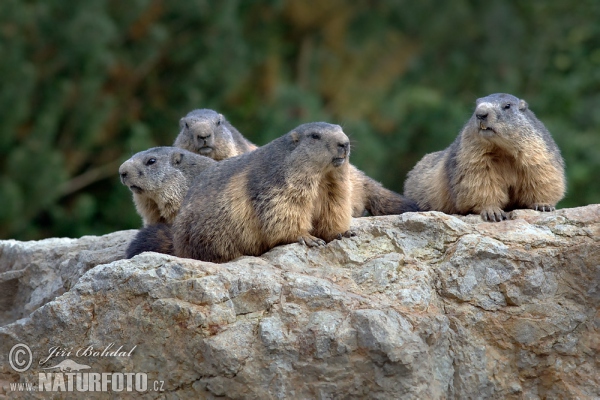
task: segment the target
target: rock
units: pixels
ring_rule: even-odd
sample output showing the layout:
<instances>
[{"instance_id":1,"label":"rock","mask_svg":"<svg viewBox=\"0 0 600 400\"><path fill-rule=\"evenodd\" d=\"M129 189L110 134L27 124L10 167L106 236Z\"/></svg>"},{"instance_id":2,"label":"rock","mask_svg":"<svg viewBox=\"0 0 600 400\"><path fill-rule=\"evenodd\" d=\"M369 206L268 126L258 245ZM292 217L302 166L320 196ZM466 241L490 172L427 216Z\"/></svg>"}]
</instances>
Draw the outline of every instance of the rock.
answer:
<instances>
[{"instance_id":1,"label":"rock","mask_svg":"<svg viewBox=\"0 0 600 400\"><path fill-rule=\"evenodd\" d=\"M78 372L84 377L103 373L118 383L106 382L109 393L86 392L85 398L104 398L115 395L121 374L136 373L148 374L145 398L375 398L379 399L466 398L600 398L600 204L548 213L520 210L511 213L512 219L501 223L484 223L476 216L457 217L435 212L410 213L399 216L361 218L352 221L358 236L333 242L317 250L296 244L278 247L260 257L243 257L223 265L148 253L122 261L124 248L136 231L117 232L107 236L25 242L0 241L0 353L8 355L15 344L26 344L31 349L33 364L26 372L15 372L5 356L0 362L0 382L8 397L19 397L9 383L42 382L42 387L61 389L61 376L68 385L69 372L49 368L68 358L91 369ZM47 398L49 393L29 392L31 398ZM68 391L51 394L71 398ZM54 349L58 355L45 361ZM139 381L132 380L134 394Z\"/></svg>"},{"instance_id":2,"label":"rock","mask_svg":"<svg viewBox=\"0 0 600 400\"><path fill-rule=\"evenodd\" d=\"M123 258L125 250L136 230L111 233L100 237L86 236L79 239L55 238L37 241L23 242L12 240L0 241L0 326L29 315L33 311L69 290L85 272L97 265L109 263Z\"/></svg>"}]
</instances>

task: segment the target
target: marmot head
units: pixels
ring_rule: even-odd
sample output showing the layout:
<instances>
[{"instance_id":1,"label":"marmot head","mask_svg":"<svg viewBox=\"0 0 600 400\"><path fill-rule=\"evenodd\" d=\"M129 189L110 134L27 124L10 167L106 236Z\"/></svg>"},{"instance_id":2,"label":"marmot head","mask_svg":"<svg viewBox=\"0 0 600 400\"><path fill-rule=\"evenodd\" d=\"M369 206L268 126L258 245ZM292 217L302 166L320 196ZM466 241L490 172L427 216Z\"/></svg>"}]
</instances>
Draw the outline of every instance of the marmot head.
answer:
<instances>
[{"instance_id":1,"label":"marmot head","mask_svg":"<svg viewBox=\"0 0 600 400\"><path fill-rule=\"evenodd\" d=\"M226 120L221 114L209 109L198 109L190 112L179 121L180 132L173 145L182 148L218 161L232 156L237 155L234 144L232 134L226 124Z\"/></svg>"},{"instance_id":2,"label":"marmot head","mask_svg":"<svg viewBox=\"0 0 600 400\"><path fill-rule=\"evenodd\" d=\"M216 163L214 160L179 148L171 147L156 147L136 154L122 164L119 169L121 182L133 192L133 197L136 208L143 219L145 224L161 222L172 223L190 186L192 180L210 166Z\"/></svg>"},{"instance_id":3,"label":"marmot head","mask_svg":"<svg viewBox=\"0 0 600 400\"><path fill-rule=\"evenodd\" d=\"M518 145L518 139L529 134L534 134L531 118L532 114L529 110L527 102L512 95L502 93L498 93L477 99L475 111L468 124L472 127L471 132L476 131L478 136L497 144L510 147Z\"/></svg>"},{"instance_id":4,"label":"marmot head","mask_svg":"<svg viewBox=\"0 0 600 400\"><path fill-rule=\"evenodd\" d=\"M155 192L164 191L169 187L178 185L191 179L215 162L205 157L192 153L183 149L171 147L156 147L138 153L134 155L120 166L119 171L121 182L130 189L133 193L150 195ZM186 187L190 184L185 183Z\"/></svg>"},{"instance_id":5,"label":"marmot head","mask_svg":"<svg viewBox=\"0 0 600 400\"><path fill-rule=\"evenodd\" d=\"M299 126L286 135L289 139L293 148L292 155L295 160L299 160L319 170L325 170L333 168L337 168L348 164L350 152L350 142L340 126L322 122L305 123Z\"/></svg>"}]
</instances>

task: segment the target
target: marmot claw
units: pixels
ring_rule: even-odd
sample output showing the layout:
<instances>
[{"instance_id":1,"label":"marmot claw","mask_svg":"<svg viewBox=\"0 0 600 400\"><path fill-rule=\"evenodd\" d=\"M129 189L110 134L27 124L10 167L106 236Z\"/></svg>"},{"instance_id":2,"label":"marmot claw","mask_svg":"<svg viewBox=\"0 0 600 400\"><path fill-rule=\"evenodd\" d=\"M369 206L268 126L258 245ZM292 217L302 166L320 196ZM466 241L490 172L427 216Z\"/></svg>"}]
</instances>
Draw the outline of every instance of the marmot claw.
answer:
<instances>
[{"instance_id":1,"label":"marmot claw","mask_svg":"<svg viewBox=\"0 0 600 400\"><path fill-rule=\"evenodd\" d=\"M507 217L506 213L502 210L498 208L487 208L489 209L484 209L480 214L483 220L489 222L500 222L507 219Z\"/></svg>"},{"instance_id":2,"label":"marmot claw","mask_svg":"<svg viewBox=\"0 0 600 400\"><path fill-rule=\"evenodd\" d=\"M537 211L548 212L555 211L555 207L549 204L543 203L535 203L528 208L530 208Z\"/></svg>"},{"instance_id":3,"label":"marmot claw","mask_svg":"<svg viewBox=\"0 0 600 400\"><path fill-rule=\"evenodd\" d=\"M326 242L323 240L319 238L306 234L308 235L301 236L298 238L298 242L305 245L309 247L314 247L325 246Z\"/></svg>"}]
</instances>

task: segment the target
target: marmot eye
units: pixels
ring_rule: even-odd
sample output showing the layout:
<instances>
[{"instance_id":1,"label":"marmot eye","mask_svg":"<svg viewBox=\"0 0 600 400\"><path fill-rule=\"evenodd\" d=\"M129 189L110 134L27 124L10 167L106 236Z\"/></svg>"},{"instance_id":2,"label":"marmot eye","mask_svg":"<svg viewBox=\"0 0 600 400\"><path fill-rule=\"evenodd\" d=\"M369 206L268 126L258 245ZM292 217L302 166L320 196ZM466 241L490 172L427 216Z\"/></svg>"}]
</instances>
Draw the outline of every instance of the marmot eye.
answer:
<instances>
[{"instance_id":1,"label":"marmot eye","mask_svg":"<svg viewBox=\"0 0 600 400\"><path fill-rule=\"evenodd\" d=\"M151 165L155 163L157 161L156 158L151 158L146 161L146 165Z\"/></svg>"},{"instance_id":2,"label":"marmot eye","mask_svg":"<svg viewBox=\"0 0 600 400\"><path fill-rule=\"evenodd\" d=\"M317 139L321 139L321 135L317 133L312 133L310 136L311 138L319 140Z\"/></svg>"},{"instance_id":3,"label":"marmot eye","mask_svg":"<svg viewBox=\"0 0 600 400\"><path fill-rule=\"evenodd\" d=\"M221 125L221 120L219 120L221 119L217 120L216 124L217 126Z\"/></svg>"},{"instance_id":4,"label":"marmot eye","mask_svg":"<svg viewBox=\"0 0 600 400\"><path fill-rule=\"evenodd\" d=\"M512 104L509 103L505 104L503 108L506 110L506 109L510 109L511 105Z\"/></svg>"},{"instance_id":5,"label":"marmot eye","mask_svg":"<svg viewBox=\"0 0 600 400\"><path fill-rule=\"evenodd\" d=\"M191 128L189 126L189 123L187 122L185 122L185 128L187 129Z\"/></svg>"}]
</instances>

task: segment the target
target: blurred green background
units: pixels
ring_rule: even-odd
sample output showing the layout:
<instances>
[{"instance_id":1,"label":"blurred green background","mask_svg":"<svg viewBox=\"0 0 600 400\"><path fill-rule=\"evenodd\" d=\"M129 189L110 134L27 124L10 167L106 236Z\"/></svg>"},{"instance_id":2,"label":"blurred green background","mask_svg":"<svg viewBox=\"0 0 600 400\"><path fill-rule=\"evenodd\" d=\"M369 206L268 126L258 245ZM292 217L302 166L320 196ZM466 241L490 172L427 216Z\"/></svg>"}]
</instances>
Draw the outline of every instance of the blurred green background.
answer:
<instances>
[{"instance_id":1,"label":"blurred green background","mask_svg":"<svg viewBox=\"0 0 600 400\"><path fill-rule=\"evenodd\" d=\"M118 182L118 165L136 152L157 145L171 145L178 132L178 119L194 108L212 108L222 113L254 143L264 144L303 122L320 120L341 124L353 143L352 162L391 189L401 192L406 173L426 153L448 147L472 113L475 99L496 92L508 92L526 100L552 133L566 160L569 193L558 207L570 207L600 202L600 9L599 1L418 1L239 1L81 0L76 2L1 0L0 11L0 238L33 239L56 236L78 237L141 226L128 190Z\"/></svg>"}]
</instances>

